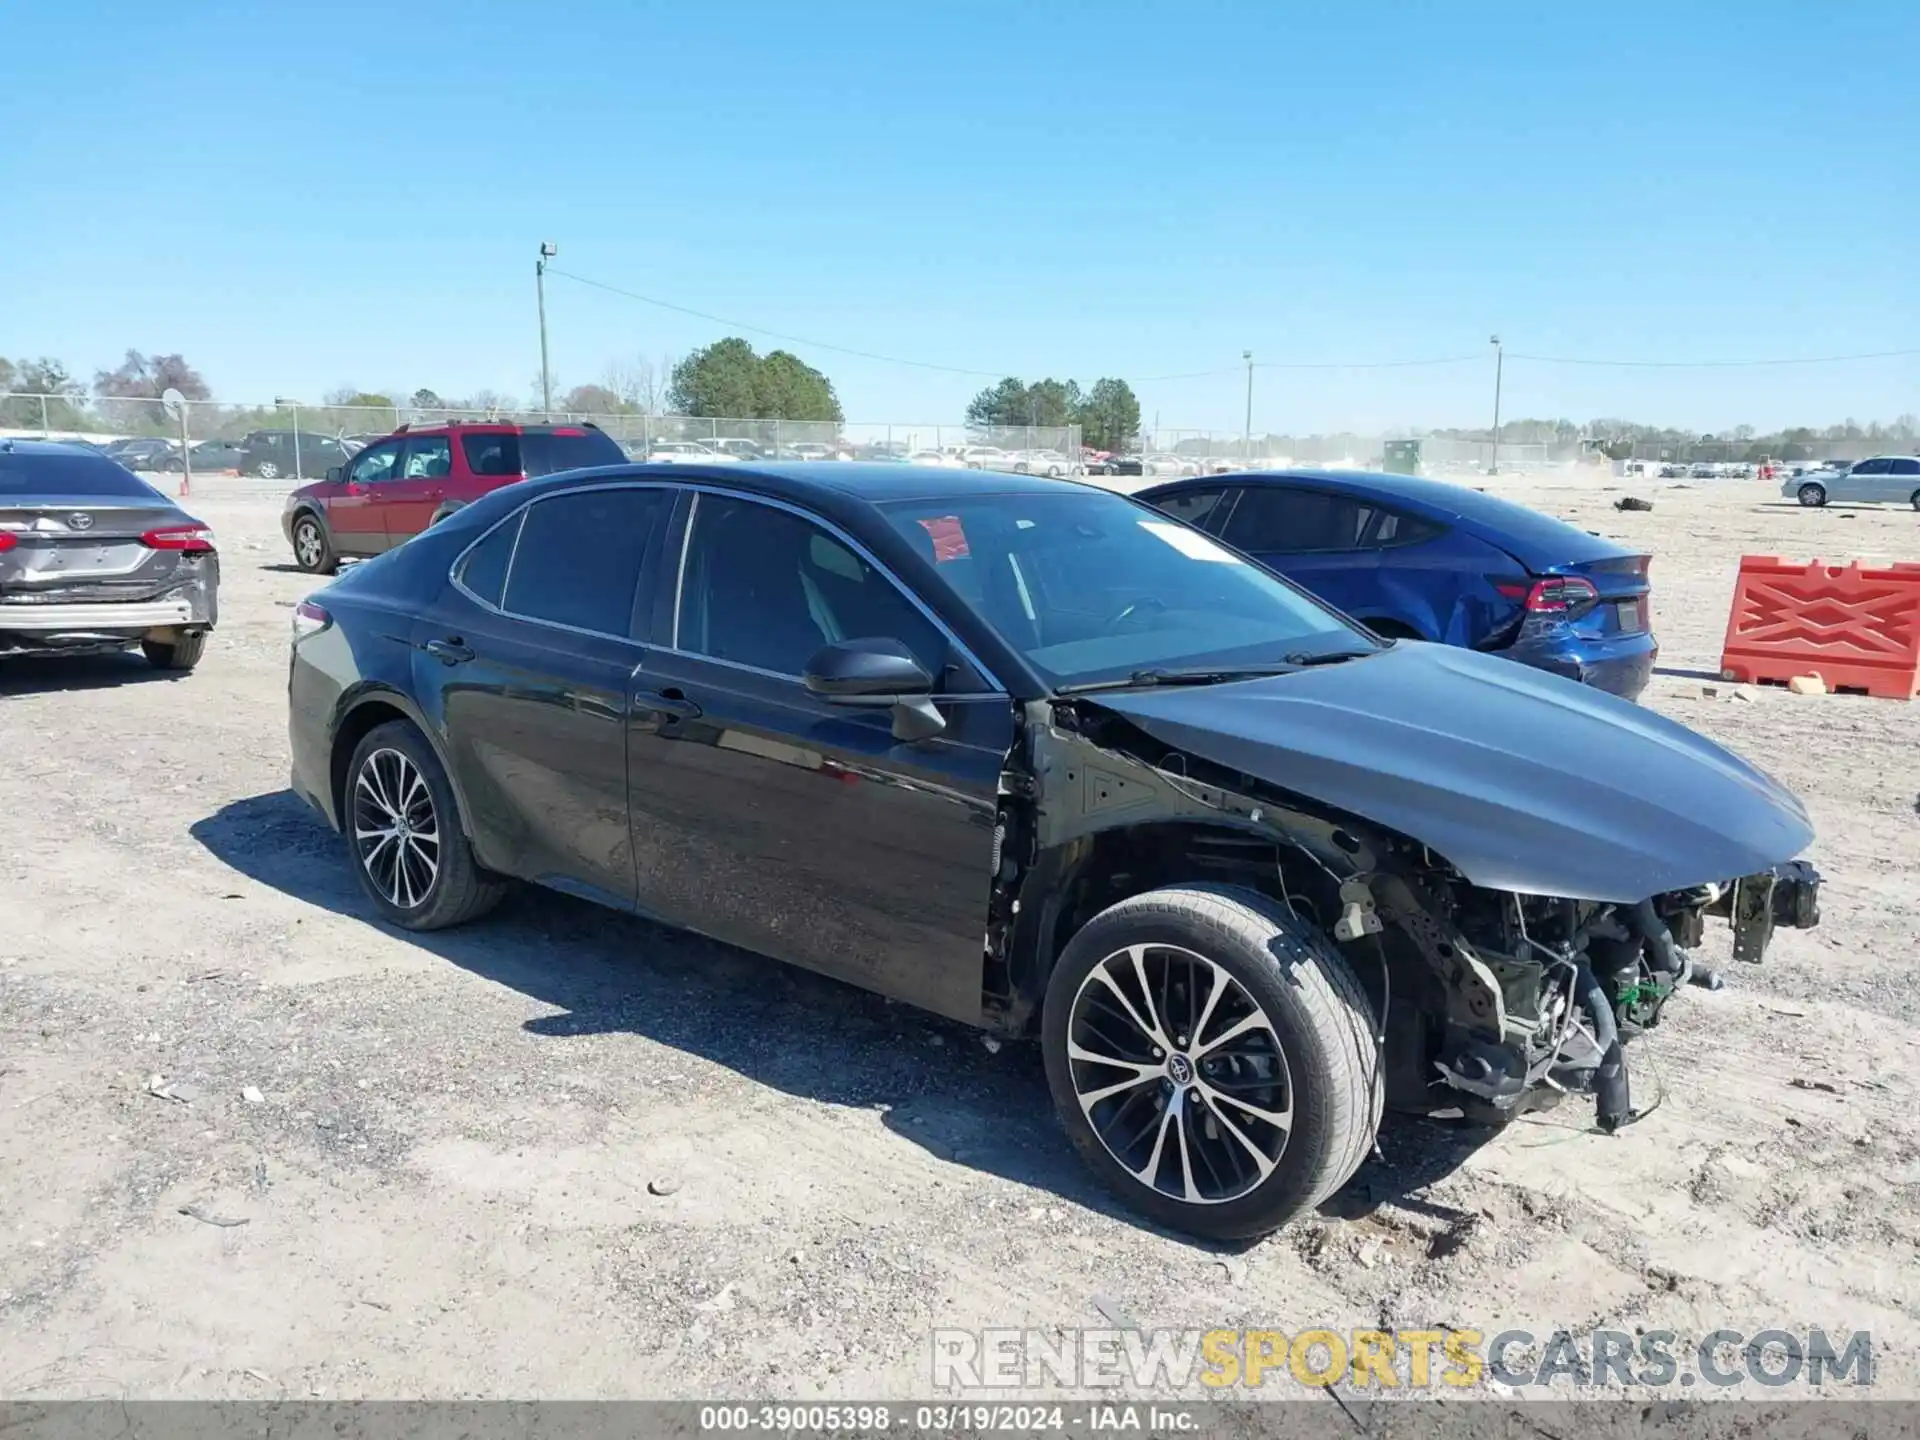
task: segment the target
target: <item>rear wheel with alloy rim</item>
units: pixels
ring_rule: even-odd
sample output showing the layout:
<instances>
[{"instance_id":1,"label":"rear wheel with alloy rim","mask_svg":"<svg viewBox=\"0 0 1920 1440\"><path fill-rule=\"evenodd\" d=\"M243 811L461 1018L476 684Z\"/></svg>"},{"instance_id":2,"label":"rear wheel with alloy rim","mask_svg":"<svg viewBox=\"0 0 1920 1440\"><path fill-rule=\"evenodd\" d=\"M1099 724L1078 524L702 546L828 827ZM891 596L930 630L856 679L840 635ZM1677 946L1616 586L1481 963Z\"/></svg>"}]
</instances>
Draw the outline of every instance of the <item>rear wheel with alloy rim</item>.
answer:
<instances>
[{"instance_id":1,"label":"rear wheel with alloy rim","mask_svg":"<svg viewBox=\"0 0 1920 1440\"><path fill-rule=\"evenodd\" d=\"M1150 891L1121 902L1091 920L1066 947L1050 981L1043 1016L1043 1051L1055 1104L1078 1151L1123 1200L1169 1226L1213 1238L1245 1238L1278 1228L1325 1199L1353 1174L1373 1141L1383 1097L1372 1009L1355 975L1325 937L1277 902L1250 890L1198 885Z\"/></svg>"},{"instance_id":2,"label":"rear wheel with alloy rim","mask_svg":"<svg viewBox=\"0 0 1920 1440\"><path fill-rule=\"evenodd\" d=\"M394 721L377 727L360 741L351 760L340 814L361 887L388 921L412 930L434 930L460 924L493 907L504 892L503 882L479 869L463 831L452 791L438 760L418 730L406 721Z\"/></svg>"}]
</instances>

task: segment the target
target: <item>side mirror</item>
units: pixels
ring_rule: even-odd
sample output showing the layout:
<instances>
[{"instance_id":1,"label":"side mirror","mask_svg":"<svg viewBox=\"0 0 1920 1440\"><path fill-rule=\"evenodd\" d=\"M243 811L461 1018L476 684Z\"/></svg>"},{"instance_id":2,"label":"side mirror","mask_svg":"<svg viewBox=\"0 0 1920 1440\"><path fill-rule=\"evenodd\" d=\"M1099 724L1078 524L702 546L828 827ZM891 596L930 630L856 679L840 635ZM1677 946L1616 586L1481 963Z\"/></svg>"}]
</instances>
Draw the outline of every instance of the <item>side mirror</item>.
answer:
<instances>
[{"instance_id":1,"label":"side mirror","mask_svg":"<svg viewBox=\"0 0 1920 1440\"><path fill-rule=\"evenodd\" d=\"M340 483L343 479L345 466L336 465L328 468L325 473L325 480L330 483Z\"/></svg>"},{"instance_id":2,"label":"side mirror","mask_svg":"<svg viewBox=\"0 0 1920 1440\"><path fill-rule=\"evenodd\" d=\"M893 737L905 744L928 739L944 730L946 721L932 702L933 679L900 641L884 638L866 638L823 646L806 664L803 682L810 693L832 704L854 708L891 709Z\"/></svg>"}]
</instances>

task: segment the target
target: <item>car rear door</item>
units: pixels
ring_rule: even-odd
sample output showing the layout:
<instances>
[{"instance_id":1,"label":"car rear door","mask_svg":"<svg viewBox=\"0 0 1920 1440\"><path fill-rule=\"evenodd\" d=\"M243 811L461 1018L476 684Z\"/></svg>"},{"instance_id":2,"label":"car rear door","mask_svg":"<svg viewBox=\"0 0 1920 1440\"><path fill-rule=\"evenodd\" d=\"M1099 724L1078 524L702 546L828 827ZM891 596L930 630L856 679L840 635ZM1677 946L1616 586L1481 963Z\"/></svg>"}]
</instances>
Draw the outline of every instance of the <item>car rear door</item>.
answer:
<instances>
[{"instance_id":1,"label":"car rear door","mask_svg":"<svg viewBox=\"0 0 1920 1440\"><path fill-rule=\"evenodd\" d=\"M426 529L446 495L452 464L451 436L442 434L408 435L393 478L375 486L371 495L372 507L380 518L388 549L394 547Z\"/></svg>"},{"instance_id":2,"label":"car rear door","mask_svg":"<svg viewBox=\"0 0 1920 1440\"><path fill-rule=\"evenodd\" d=\"M662 919L967 1020L978 1020L999 779L1013 738L1011 703L928 611L846 533L784 505L705 490L684 499L669 552L679 558L680 585L670 581L655 609L658 645L649 650L636 678L628 755L639 906ZM831 706L809 693L800 677L813 652L831 640L887 637L904 643L943 684L934 702L948 725L943 733L915 744L895 740L887 713Z\"/></svg>"},{"instance_id":3,"label":"car rear door","mask_svg":"<svg viewBox=\"0 0 1920 1440\"><path fill-rule=\"evenodd\" d=\"M1332 492L1283 484L1245 485L1219 530L1222 539L1297 583L1336 608L1355 615L1372 609L1378 600L1378 554L1363 545L1374 514L1373 508L1357 498Z\"/></svg>"},{"instance_id":4,"label":"car rear door","mask_svg":"<svg viewBox=\"0 0 1920 1440\"><path fill-rule=\"evenodd\" d=\"M437 715L478 856L484 867L608 903L629 905L634 897L634 866L628 816L627 729L630 681L645 652L636 635L636 598L651 603L651 579L672 508L672 492L662 487L614 484L542 495L500 523L455 561L452 583L414 631L416 690Z\"/></svg>"}]
</instances>

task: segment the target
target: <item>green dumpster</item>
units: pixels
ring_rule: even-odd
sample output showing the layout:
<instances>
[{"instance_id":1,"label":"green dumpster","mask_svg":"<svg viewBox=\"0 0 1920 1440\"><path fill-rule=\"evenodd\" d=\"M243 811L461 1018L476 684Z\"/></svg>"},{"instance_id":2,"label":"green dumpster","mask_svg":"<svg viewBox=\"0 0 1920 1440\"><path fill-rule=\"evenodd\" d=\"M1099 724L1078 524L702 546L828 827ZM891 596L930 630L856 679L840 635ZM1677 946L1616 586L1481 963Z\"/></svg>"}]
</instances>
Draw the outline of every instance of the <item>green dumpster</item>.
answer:
<instances>
[{"instance_id":1,"label":"green dumpster","mask_svg":"<svg viewBox=\"0 0 1920 1440\"><path fill-rule=\"evenodd\" d=\"M1383 467L1386 472L1418 476L1420 470L1421 441L1417 440L1390 440L1385 442Z\"/></svg>"}]
</instances>

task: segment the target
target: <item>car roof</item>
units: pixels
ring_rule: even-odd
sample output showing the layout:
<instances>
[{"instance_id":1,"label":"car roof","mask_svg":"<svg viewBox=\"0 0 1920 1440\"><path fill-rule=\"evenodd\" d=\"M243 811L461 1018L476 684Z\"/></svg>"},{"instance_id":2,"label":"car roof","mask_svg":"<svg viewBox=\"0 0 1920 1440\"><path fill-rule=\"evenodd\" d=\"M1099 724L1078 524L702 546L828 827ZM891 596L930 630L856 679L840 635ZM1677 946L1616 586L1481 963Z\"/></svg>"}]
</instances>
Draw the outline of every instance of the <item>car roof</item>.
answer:
<instances>
[{"instance_id":1,"label":"car roof","mask_svg":"<svg viewBox=\"0 0 1920 1440\"><path fill-rule=\"evenodd\" d=\"M536 483L542 488L559 488L582 479L649 478L684 485L707 483L795 503L833 517L855 510L902 501L954 499L993 494L1083 494L1092 487L1076 481L998 472L966 471L893 462L772 462L748 461L709 466L698 464L613 464L572 471Z\"/></svg>"},{"instance_id":2,"label":"car roof","mask_svg":"<svg viewBox=\"0 0 1920 1440\"><path fill-rule=\"evenodd\" d=\"M1416 476L1367 471L1290 469L1192 477L1142 490L1138 495L1152 503L1153 497L1229 485L1243 488L1288 483L1401 508L1422 518L1458 522L1484 540L1502 547L1531 568L1542 569L1558 564L1635 553L1559 519L1506 498L1464 486Z\"/></svg>"},{"instance_id":3,"label":"car roof","mask_svg":"<svg viewBox=\"0 0 1920 1440\"><path fill-rule=\"evenodd\" d=\"M31 456L38 455L68 456L72 454L73 445L65 441L46 439L39 440L23 438L0 438L0 449L15 454Z\"/></svg>"}]
</instances>

